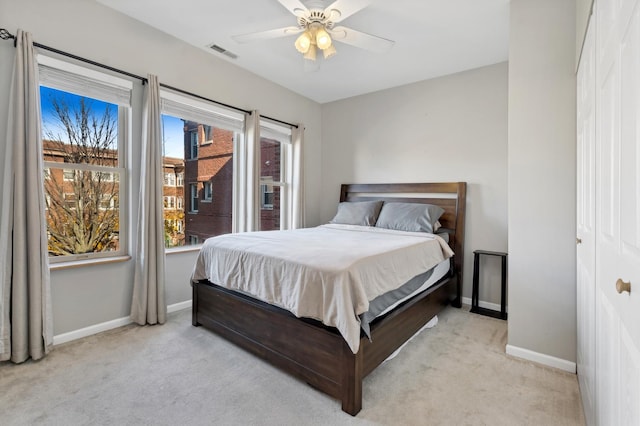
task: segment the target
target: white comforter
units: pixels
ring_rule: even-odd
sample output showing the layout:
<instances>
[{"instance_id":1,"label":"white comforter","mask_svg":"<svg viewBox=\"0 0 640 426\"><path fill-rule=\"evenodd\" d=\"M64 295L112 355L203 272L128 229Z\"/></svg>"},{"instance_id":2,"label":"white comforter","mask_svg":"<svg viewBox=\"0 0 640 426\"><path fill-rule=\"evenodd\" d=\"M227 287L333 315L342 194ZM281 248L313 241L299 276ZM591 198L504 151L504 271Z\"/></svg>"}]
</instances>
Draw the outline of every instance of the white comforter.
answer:
<instances>
[{"instance_id":1,"label":"white comforter","mask_svg":"<svg viewBox=\"0 0 640 426\"><path fill-rule=\"evenodd\" d=\"M442 238L432 234L396 231L372 227L345 225L323 225L318 227L286 231L269 231L221 235L206 240L201 250L192 275L192 281L206 279L221 286L245 293L266 302L288 310L297 316L313 318L338 329L354 353L358 352L360 340L360 321L358 316L368 310L369 300L398 287L413 277L432 268L440 262L452 256L453 252Z\"/></svg>"}]
</instances>

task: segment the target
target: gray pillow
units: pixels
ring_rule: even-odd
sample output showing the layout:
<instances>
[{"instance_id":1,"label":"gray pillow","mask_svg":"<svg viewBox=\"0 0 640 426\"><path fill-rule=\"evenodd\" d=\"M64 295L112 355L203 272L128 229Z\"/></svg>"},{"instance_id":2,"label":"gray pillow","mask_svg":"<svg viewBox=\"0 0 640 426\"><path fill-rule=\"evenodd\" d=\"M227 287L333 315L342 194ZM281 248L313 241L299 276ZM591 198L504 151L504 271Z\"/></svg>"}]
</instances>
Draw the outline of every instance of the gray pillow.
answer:
<instances>
[{"instance_id":1,"label":"gray pillow","mask_svg":"<svg viewBox=\"0 0 640 426\"><path fill-rule=\"evenodd\" d=\"M361 202L342 202L338 205L338 209L336 215L329 223L342 224L356 225L371 226L375 225L379 213L383 203L382 201L365 201Z\"/></svg>"},{"instance_id":2,"label":"gray pillow","mask_svg":"<svg viewBox=\"0 0 640 426\"><path fill-rule=\"evenodd\" d=\"M433 228L435 223L440 217L444 213L444 209L438 206L429 204L413 203L385 202L380 213L375 226L377 227L412 232L421 232L434 233Z\"/></svg>"}]
</instances>

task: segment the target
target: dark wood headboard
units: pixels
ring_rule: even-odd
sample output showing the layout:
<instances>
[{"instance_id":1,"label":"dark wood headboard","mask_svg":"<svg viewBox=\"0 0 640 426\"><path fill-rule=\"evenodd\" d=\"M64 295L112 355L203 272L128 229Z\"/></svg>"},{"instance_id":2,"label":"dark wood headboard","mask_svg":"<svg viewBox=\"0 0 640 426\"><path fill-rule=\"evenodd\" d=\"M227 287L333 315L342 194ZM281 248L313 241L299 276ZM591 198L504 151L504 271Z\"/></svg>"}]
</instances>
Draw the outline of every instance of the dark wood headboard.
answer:
<instances>
[{"instance_id":1,"label":"dark wood headboard","mask_svg":"<svg viewBox=\"0 0 640 426\"><path fill-rule=\"evenodd\" d=\"M362 201L377 200L431 204L437 205L446 210L439 220L443 227L451 230L449 243L455 253L454 260L454 269L458 278L459 286L462 285L464 257L465 216L466 210L466 182L444 182L440 183L398 183L376 184L345 184L341 185L340 201Z\"/></svg>"}]
</instances>

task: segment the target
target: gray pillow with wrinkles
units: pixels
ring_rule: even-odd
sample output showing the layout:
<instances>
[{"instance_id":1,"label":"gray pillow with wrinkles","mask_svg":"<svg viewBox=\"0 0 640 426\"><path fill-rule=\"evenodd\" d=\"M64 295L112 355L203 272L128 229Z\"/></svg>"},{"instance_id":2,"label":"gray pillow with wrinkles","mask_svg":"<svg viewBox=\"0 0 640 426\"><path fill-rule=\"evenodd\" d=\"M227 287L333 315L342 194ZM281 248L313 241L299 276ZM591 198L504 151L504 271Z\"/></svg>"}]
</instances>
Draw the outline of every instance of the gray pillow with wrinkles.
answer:
<instances>
[{"instance_id":1,"label":"gray pillow with wrinkles","mask_svg":"<svg viewBox=\"0 0 640 426\"><path fill-rule=\"evenodd\" d=\"M338 205L338 209L336 215L329 223L336 224L343 224L354 225L371 226L375 225L379 213L383 203L382 201L363 201L359 202L342 202Z\"/></svg>"},{"instance_id":2,"label":"gray pillow with wrinkles","mask_svg":"<svg viewBox=\"0 0 640 426\"><path fill-rule=\"evenodd\" d=\"M434 233L433 227L436 221L440 218L444 211L441 207L430 204L413 203L385 202L381 210L375 226L377 227L410 232L421 232Z\"/></svg>"}]
</instances>

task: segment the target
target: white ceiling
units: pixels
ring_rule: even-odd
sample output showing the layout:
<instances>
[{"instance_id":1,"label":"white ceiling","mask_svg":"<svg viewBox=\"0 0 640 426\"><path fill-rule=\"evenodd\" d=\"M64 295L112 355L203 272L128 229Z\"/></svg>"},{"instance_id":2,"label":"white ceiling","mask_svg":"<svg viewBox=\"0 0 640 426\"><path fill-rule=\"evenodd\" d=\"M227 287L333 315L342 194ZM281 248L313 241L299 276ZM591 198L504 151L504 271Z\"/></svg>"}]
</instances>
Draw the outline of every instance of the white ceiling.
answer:
<instances>
[{"instance_id":1,"label":"white ceiling","mask_svg":"<svg viewBox=\"0 0 640 426\"><path fill-rule=\"evenodd\" d=\"M319 55L320 68L315 72L304 71L302 55L294 48L295 35L245 44L236 43L230 36L296 25L296 18L276 0L98 0L99 2L178 38L313 100L323 103L501 62L508 59L509 0L371 0L370 5L342 21L340 25L395 41L393 48L388 53L378 54L336 42L337 54L326 61ZM231 59L210 49L210 44L216 44L237 55L237 59ZM329 6L334 0L322 0L323 7ZM310 0L302 0L305 5Z\"/></svg>"}]
</instances>

